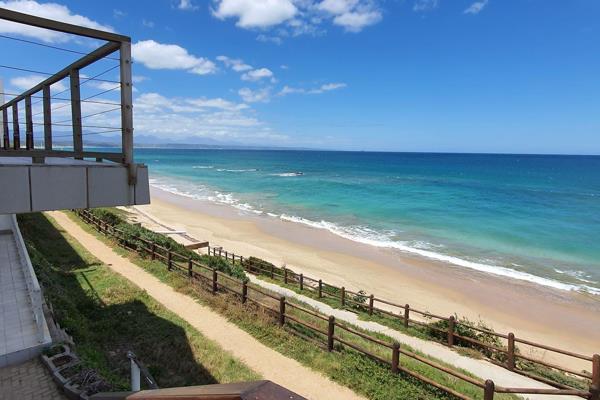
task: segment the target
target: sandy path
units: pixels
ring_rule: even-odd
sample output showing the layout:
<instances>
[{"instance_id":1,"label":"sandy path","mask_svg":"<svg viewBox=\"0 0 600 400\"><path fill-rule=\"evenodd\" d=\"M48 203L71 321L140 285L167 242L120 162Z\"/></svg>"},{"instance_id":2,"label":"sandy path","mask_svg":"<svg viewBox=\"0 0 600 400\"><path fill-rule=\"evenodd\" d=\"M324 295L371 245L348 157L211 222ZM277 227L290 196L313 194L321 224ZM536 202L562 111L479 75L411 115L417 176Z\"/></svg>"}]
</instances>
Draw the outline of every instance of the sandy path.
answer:
<instances>
[{"instance_id":1,"label":"sandy path","mask_svg":"<svg viewBox=\"0 0 600 400\"><path fill-rule=\"evenodd\" d=\"M277 352L262 344L253 337L208 308L199 304L189 296L179 293L150 274L116 253L108 246L90 234L86 232L62 212L49 212L48 214L64 229L97 258L118 273L146 292L165 307L185 320L204 335L218 344L225 350L230 352L263 377L279 384L310 399L365 399L346 388L333 382L326 377Z\"/></svg>"}]
</instances>

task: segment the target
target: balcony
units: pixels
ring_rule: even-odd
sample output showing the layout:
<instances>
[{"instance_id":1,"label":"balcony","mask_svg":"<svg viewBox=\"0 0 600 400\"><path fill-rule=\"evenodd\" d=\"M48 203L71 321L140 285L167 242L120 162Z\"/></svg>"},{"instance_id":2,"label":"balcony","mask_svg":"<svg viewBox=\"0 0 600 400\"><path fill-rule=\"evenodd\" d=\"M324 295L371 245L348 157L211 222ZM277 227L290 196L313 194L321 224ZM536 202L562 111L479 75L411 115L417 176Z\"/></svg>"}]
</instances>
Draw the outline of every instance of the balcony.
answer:
<instances>
[{"instance_id":1,"label":"balcony","mask_svg":"<svg viewBox=\"0 0 600 400\"><path fill-rule=\"evenodd\" d=\"M0 8L0 19L41 29L47 29L82 38L91 38L93 43L102 42L101 46L77 59L56 73L44 73L44 80L22 93L7 92L0 86L0 116L2 140L0 144L0 181L5 189L0 192L0 214L125 205L149 204L150 200L147 166L133 162L133 115L131 41L129 37L28 15ZM92 139L111 133L120 133L120 147L100 148ZM10 60L11 65L1 65L6 69L34 72L26 65L19 65L19 58L8 53L3 53L3 60ZM101 65L110 62L110 68L89 74L85 72ZM31 45L50 46L17 38L5 37ZM111 80L111 74L118 74L118 79ZM95 88L96 92L88 93Z\"/></svg>"}]
</instances>

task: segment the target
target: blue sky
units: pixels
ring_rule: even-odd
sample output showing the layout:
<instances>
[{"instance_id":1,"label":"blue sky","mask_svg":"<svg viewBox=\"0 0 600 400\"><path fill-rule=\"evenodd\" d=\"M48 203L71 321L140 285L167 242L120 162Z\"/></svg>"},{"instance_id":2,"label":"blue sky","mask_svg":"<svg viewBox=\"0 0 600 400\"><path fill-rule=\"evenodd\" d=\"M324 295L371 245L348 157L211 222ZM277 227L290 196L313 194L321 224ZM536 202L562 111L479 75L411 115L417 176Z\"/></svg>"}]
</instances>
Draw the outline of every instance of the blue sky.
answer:
<instances>
[{"instance_id":1,"label":"blue sky","mask_svg":"<svg viewBox=\"0 0 600 400\"><path fill-rule=\"evenodd\" d=\"M0 6L131 35L134 53L136 135L166 142L200 142L363 150L600 154L600 1L590 0L244 0L67 1L45 2L4 0ZM10 54L10 65L45 72L57 71L77 56L0 37L4 55ZM100 43L27 29L0 21L0 34L87 52ZM6 92L21 91L36 83L40 75L0 68ZM96 117L95 123L111 124L110 113ZM109 87L108 83L89 87L90 93ZM103 70L100 64L90 68L89 75Z\"/></svg>"}]
</instances>

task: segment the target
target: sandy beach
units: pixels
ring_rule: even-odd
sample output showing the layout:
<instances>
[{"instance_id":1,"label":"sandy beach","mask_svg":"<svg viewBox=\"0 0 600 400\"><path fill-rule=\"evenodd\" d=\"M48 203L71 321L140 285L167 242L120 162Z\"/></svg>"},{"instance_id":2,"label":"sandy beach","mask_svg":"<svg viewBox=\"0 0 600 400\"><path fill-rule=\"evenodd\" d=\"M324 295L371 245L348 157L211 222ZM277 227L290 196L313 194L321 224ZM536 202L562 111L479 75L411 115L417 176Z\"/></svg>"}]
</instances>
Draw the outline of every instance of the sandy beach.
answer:
<instances>
[{"instance_id":1,"label":"sandy beach","mask_svg":"<svg viewBox=\"0 0 600 400\"><path fill-rule=\"evenodd\" d=\"M152 205L138 206L140 210L169 227L187 232L190 236L245 256L253 255L305 274L355 291L363 290L380 298L442 315L456 314L474 320L482 320L499 332L514 332L517 337L538 342L587 355L600 352L600 300L597 296L548 288L518 280L491 275L393 250L378 248L348 240L324 230L278 219L246 213L229 206L200 201L171 193L152 187ZM563 363L578 369L590 369L590 363L562 358ZM554 356L538 351L535 356L557 361Z\"/></svg>"}]
</instances>

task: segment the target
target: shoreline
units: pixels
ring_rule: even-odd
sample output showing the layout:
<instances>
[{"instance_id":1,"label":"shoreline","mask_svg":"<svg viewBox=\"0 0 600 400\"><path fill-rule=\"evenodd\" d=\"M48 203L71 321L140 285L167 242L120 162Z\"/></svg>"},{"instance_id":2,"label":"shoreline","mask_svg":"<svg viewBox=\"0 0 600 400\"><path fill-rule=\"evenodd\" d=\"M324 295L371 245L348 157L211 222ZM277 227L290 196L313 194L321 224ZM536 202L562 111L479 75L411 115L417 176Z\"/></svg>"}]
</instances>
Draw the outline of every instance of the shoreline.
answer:
<instances>
[{"instance_id":1,"label":"shoreline","mask_svg":"<svg viewBox=\"0 0 600 400\"><path fill-rule=\"evenodd\" d=\"M556 277L545 276L505 265L495 264L493 260L471 259L467 256L454 255L443 252L439 252L428 247L423 248L396 241L379 232L371 231L372 232L357 231L352 227L347 227L325 220L318 221L284 213L274 213L257 208L251 204L241 201L229 193L223 193L218 190L201 185L202 190L207 189L215 194L201 199L186 191L181 192L180 187L183 183L177 179L160 177L167 180L162 183L150 182L156 189L180 196L203 202L231 207L245 214L277 219L326 231L332 234L359 244L383 249L432 261L494 275L505 278L510 278L564 291L575 291L587 293L600 297L600 288L593 286L594 282L576 276L582 271L560 270L555 268L554 271L562 275L574 277L578 282L561 280ZM212 168L212 166L194 166L191 168Z\"/></svg>"},{"instance_id":2,"label":"shoreline","mask_svg":"<svg viewBox=\"0 0 600 400\"><path fill-rule=\"evenodd\" d=\"M297 223L243 212L233 207L184 197L151 186L152 205L137 207L172 228L184 230L195 238L246 256L253 255L280 265L286 264L293 270L354 290L364 290L381 298L401 304L409 303L413 307L444 315L457 314L476 321L481 319L499 332L513 331L520 337L587 355L597 352L600 347L600 298L594 295L556 289L453 265L398 251L355 242L325 230Z\"/></svg>"}]
</instances>

